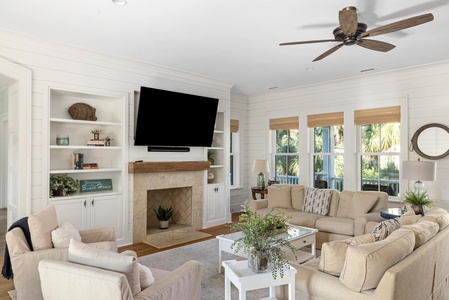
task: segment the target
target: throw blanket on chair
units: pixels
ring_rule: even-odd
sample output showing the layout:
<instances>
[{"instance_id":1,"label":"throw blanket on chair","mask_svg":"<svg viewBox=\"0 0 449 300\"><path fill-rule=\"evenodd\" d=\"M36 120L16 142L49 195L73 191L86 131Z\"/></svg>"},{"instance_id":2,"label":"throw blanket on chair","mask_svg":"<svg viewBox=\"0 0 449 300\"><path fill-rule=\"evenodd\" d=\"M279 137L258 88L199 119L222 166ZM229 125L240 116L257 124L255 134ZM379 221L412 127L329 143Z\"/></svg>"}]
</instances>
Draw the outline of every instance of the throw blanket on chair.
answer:
<instances>
[{"instance_id":1,"label":"throw blanket on chair","mask_svg":"<svg viewBox=\"0 0 449 300\"><path fill-rule=\"evenodd\" d=\"M21 228L24 234L29 246L31 251L33 251L33 249L29 230L28 221L28 217L23 217L12 224L8 230L9 231L17 227ZM8 248L7 244L6 243L4 254L4 263L2 269L2 276L6 279L13 279L13 272L10 259Z\"/></svg>"}]
</instances>

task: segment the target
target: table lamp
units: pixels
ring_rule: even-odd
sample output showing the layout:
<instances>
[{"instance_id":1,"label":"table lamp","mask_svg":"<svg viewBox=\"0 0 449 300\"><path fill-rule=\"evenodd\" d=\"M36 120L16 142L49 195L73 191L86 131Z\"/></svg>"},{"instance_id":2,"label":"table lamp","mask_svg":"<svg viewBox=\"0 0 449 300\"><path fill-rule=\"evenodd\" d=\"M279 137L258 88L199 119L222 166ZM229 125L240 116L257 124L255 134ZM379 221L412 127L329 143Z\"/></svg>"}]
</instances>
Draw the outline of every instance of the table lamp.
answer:
<instances>
[{"instance_id":1,"label":"table lamp","mask_svg":"<svg viewBox=\"0 0 449 300\"><path fill-rule=\"evenodd\" d=\"M265 179L264 172L269 172L269 168L268 161L266 160L260 159L256 159L255 161L254 159L252 170L253 172L257 172L259 173L257 176L257 187L262 190L265 189Z\"/></svg>"},{"instance_id":2,"label":"table lamp","mask_svg":"<svg viewBox=\"0 0 449 300\"><path fill-rule=\"evenodd\" d=\"M436 181L436 162L430 161L422 161L421 162L419 158L418 161L402 161L402 178L410 180L416 180L414 186L415 192L421 193L426 191L424 187L423 181Z\"/></svg>"}]
</instances>

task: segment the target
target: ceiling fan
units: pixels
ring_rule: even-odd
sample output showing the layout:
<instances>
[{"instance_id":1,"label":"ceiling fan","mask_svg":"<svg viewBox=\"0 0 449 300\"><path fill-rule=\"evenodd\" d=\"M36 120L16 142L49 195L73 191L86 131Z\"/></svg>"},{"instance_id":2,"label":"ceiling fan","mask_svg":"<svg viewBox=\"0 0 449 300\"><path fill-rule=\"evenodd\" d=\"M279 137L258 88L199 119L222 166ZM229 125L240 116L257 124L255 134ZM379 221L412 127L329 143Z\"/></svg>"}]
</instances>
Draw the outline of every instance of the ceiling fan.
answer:
<instances>
[{"instance_id":1,"label":"ceiling fan","mask_svg":"<svg viewBox=\"0 0 449 300\"><path fill-rule=\"evenodd\" d=\"M328 42L338 42L339 44L333 47L314 59L313 62L321 60L339 49L344 45L348 46L356 44L362 47L372 50L386 52L391 50L396 46L385 42L368 39L365 38L388 33L390 33L432 21L434 18L431 13L424 14L388 24L366 31L367 25L363 23L359 23L356 11L358 10L353 6L348 6L339 11L339 24L341 25L333 30L334 39L316 40L292 42L281 43L279 46Z\"/></svg>"}]
</instances>

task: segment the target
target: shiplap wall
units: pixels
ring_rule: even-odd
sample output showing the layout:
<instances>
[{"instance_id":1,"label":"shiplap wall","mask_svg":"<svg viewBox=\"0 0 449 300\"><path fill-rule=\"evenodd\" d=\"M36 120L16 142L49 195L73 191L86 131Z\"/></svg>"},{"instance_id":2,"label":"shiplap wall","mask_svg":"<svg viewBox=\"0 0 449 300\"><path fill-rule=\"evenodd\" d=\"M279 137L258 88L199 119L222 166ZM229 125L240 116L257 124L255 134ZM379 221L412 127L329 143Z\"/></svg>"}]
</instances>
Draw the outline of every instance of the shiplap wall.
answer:
<instances>
[{"instance_id":1,"label":"shiplap wall","mask_svg":"<svg viewBox=\"0 0 449 300\"><path fill-rule=\"evenodd\" d=\"M406 114L408 118L406 122L407 146L416 130L423 125L436 122L449 126L449 61L374 74L284 90L274 91L248 97L247 114L245 127L247 136L244 141L245 175L245 192L232 193L231 203L236 206L251 195L249 187L256 182L256 174L251 173L251 165L254 159L261 158L269 158L269 144L267 120L271 116L289 116L296 115L300 116L300 131L306 134L300 135L307 140L300 146L301 166L308 165L310 158L308 144L306 125L306 115L315 113L337 111L345 111L345 119L356 106L361 108L378 103L380 105L398 103L405 103L408 107ZM437 206L449 209L449 157L437 160L437 182L424 182L431 198L437 201ZM349 171L345 167L345 187L351 189L357 187L356 176L356 163L349 161L345 154L345 165L350 165ZM355 143L355 130L345 134L346 146L345 152L355 150L349 146ZM416 160L420 157L415 152L411 152L407 149L402 149L402 153L405 159ZM240 97L233 96L231 105L234 110L234 102L243 112L245 107L240 104ZM310 174L300 174L303 183L308 184ZM405 182L406 188L413 189L413 181Z\"/></svg>"},{"instance_id":2,"label":"shiplap wall","mask_svg":"<svg viewBox=\"0 0 449 300\"><path fill-rule=\"evenodd\" d=\"M92 90L100 93L129 94L129 162L141 159L148 161L181 161L204 160L204 148L194 148L188 153L148 153L145 147L132 147L134 127L134 96L141 86L146 86L211 97L220 98L219 109L230 111L230 92L233 84L203 76L166 68L128 59L52 42L18 33L0 29L0 56L22 66L32 70L32 197L31 201L32 213L47 205L47 200L43 196L48 187L43 185L41 178L45 178L44 170L48 162L42 150L48 142L43 141L44 131L48 128L47 124L48 120L44 119L48 110L48 100L45 96L45 89L50 85L54 84L71 86L71 89ZM131 226L131 215L127 217L129 230ZM129 200L133 197L124 197ZM181 129L179 134L184 134Z\"/></svg>"}]
</instances>

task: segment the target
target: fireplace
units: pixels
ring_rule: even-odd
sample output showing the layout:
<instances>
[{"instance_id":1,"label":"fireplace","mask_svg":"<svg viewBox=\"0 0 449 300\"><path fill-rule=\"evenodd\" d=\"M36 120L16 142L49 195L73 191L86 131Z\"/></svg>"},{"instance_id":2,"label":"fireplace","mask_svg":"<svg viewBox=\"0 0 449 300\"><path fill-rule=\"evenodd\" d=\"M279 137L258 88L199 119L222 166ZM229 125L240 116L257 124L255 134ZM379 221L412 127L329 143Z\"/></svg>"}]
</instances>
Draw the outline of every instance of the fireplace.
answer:
<instances>
[{"instance_id":1,"label":"fireplace","mask_svg":"<svg viewBox=\"0 0 449 300\"><path fill-rule=\"evenodd\" d=\"M176 239L176 235L185 236L202 228L203 216L203 190L205 175L204 171L208 169L210 165L208 161L200 161L198 162L149 162L129 163L129 172L134 174L131 177L133 189L133 243L145 242L152 245L162 240ZM169 229L159 229L158 221L154 213L153 208L157 208L159 204L166 205L173 205L175 213L171 221Z\"/></svg>"}]
</instances>

